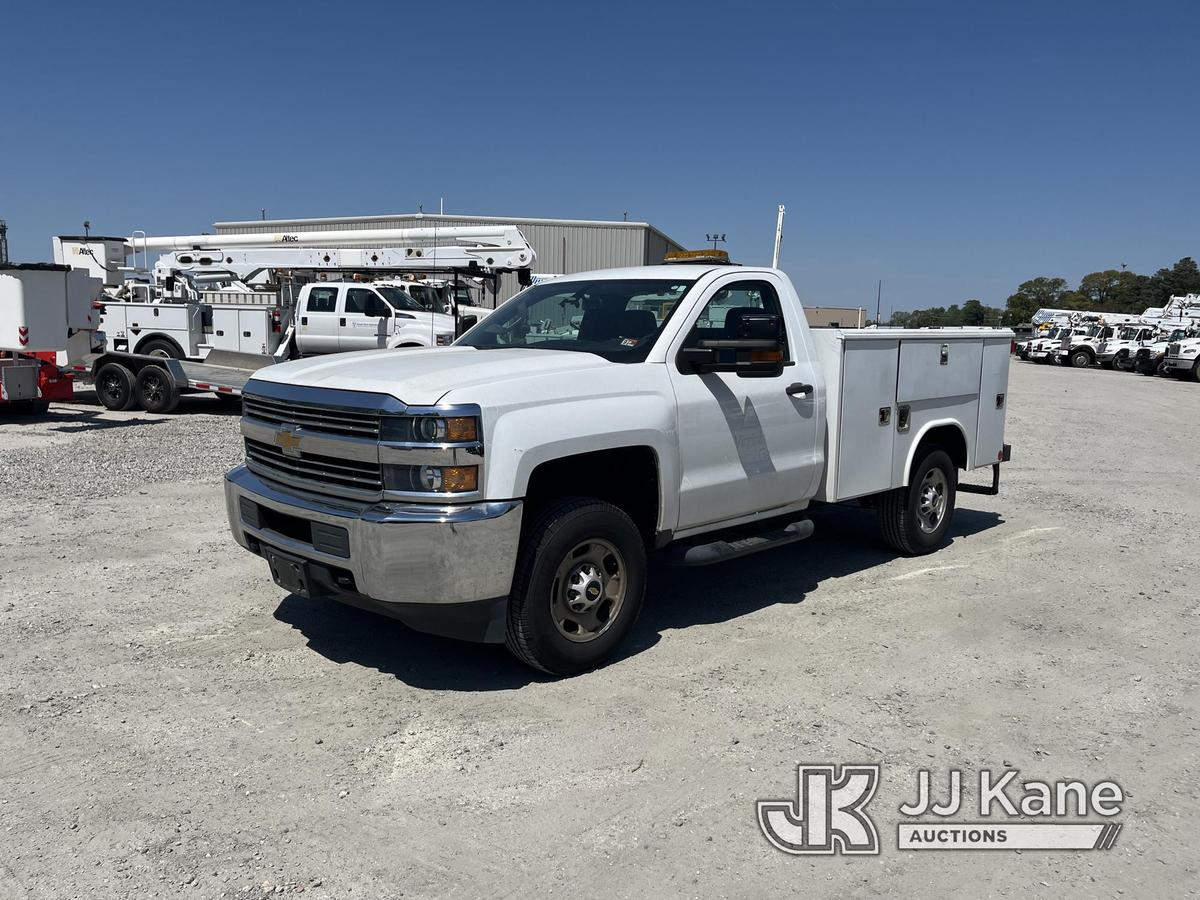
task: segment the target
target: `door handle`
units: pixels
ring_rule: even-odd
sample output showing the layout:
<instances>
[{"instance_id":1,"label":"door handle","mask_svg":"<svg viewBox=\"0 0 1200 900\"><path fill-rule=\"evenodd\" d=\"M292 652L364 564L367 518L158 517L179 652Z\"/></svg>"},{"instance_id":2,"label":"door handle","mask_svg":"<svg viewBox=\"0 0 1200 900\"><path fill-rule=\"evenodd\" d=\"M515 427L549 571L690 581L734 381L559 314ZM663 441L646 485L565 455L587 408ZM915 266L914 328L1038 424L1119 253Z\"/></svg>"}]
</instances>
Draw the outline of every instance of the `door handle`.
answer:
<instances>
[{"instance_id":1,"label":"door handle","mask_svg":"<svg viewBox=\"0 0 1200 900\"><path fill-rule=\"evenodd\" d=\"M806 395L811 395L814 390L813 385L804 383L793 383L786 388L786 392L789 396Z\"/></svg>"},{"instance_id":2,"label":"door handle","mask_svg":"<svg viewBox=\"0 0 1200 900\"><path fill-rule=\"evenodd\" d=\"M345 319L344 317L339 319L339 325L341 326L345 326L346 324L346 317Z\"/></svg>"},{"instance_id":3,"label":"door handle","mask_svg":"<svg viewBox=\"0 0 1200 900\"><path fill-rule=\"evenodd\" d=\"M301 319L301 325L306 326L307 326L308 322L308 317L306 316L302 316Z\"/></svg>"}]
</instances>

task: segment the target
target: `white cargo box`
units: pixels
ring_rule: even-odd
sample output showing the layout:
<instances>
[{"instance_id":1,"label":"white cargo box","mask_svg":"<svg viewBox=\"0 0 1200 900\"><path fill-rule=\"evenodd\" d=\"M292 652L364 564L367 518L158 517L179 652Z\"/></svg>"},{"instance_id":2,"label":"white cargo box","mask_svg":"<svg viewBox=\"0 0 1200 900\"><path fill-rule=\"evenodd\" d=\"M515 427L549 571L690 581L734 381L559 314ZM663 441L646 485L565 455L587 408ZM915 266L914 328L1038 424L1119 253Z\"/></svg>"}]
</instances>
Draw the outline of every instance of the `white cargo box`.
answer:
<instances>
[{"instance_id":1,"label":"white cargo box","mask_svg":"<svg viewBox=\"0 0 1200 900\"><path fill-rule=\"evenodd\" d=\"M830 502L869 495L902 486L918 443L931 429L953 425L961 439L967 470L993 464L1002 457L1011 330L983 328L909 329L881 329L854 330L812 329L817 359L823 370L827 386L825 446L827 461L817 499ZM953 421L966 425L964 433Z\"/></svg>"},{"instance_id":2,"label":"white cargo box","mask_svg":"<svg viewBox=\"0 0 1200 900\"><path fill-rule=\"evenodd\" d=\"M26 352L66 350L71 330L96 330L98 323L92 303L102 284L82 271L73 270L66 266L39 264L0 265L0 350Z\"/></svg>"}]
</instances>

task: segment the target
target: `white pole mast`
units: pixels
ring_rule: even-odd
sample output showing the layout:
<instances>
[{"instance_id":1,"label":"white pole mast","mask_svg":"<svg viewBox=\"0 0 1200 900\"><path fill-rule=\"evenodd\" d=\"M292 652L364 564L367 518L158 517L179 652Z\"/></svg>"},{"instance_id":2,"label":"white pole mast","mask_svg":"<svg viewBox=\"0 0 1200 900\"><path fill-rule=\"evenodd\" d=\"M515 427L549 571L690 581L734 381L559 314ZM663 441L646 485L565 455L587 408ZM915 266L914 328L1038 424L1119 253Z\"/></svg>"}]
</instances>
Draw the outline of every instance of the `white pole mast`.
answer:
<instances>
[{"instance_id":1,"label":"white pole mast","mask_svg":"<svg viewBox=\"0 0 1200 900\"><path fill-rule=\"evenodd\" d=\"M783 226L786 208L782 203L778 208L777 223L775 236L772 268L779 268L780 251L783 234Z\"/></svg>"}]
</instances>

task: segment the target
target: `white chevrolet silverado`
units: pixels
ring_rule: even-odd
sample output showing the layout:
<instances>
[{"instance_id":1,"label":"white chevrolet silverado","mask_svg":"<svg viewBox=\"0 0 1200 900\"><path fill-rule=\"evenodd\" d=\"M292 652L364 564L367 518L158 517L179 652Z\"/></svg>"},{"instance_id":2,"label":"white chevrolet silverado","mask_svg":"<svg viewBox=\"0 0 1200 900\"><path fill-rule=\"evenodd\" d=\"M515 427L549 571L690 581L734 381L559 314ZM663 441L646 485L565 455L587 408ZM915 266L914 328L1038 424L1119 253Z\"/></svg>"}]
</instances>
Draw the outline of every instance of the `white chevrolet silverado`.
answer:
<instances>
[{"instance_id":1,"label":"white chevrolet silverado","mask_svg":"<svg viewBox=\"0 0 1200 900\"><path fill-rule=\"evenodd\" d=\"M259 371L244 390L245 464L226 475L228 519L237 542L265 559L279 586L307 597L336 599L396 617L419 630L507 645L526 664L565 675L594 667L627 635L643 602L648 553L664 550L679 565L704 565L804 539L814 530L805 512L811 503L856 500L877 509L885 541L904 554L930 553L945 541L959 490L996 493L1001 462L1009 458L1004 429L1011 331L990 329L810 329L793 285L779 270L707 265L664 265L570 275L525 289L445 350L381 350L281 364ZM959 471L992 466L991 485L959 485Z\"/></svg>"}]
</instances>

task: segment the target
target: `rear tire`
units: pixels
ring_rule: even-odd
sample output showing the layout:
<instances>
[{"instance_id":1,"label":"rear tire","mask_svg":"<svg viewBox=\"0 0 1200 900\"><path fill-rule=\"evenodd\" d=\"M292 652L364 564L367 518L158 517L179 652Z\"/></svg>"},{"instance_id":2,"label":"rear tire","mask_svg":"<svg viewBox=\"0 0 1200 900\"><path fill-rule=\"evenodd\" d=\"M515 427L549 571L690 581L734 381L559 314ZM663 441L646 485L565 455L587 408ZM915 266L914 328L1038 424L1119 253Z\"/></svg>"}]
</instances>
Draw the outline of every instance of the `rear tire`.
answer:
<instances>
[{"instance_id":1,"label":"rear tire","mask_svg":"<svg viewBox=\"0 0 1200 900\"><path fill-rule=\"evenodd\" d=\"M121 363L110 362L101 366L94 376L94 384L98 400L107 409L114 411L122 411L130 409L136 404L135 381L133 373Z\"/></svg>"},{"instance_id":2,"label":"rear tire","mask_svg":"<svg viewBox=\"0 0 1200 900\"><path fill-rule=\"evenodd\" d=\"M505 645L518 659L535 668L556 675L576 674L598 666L628 634L642 606L646 577L646 555L641 534L629 516L616 506L592 498L561 499L542 509L523 538L508 607Z\"/></svg>"},{"instance_id":3,"label":"rear tire","mask_svg":"<svg viewBox=\"0 0 1200 900\"><path fill-rule=\"evenodd\" d=\"M182 359L183 355L181 351L173 342L163 339L152 339L138 346L137 351L138 355L146 355L159 358Z\"/></svg>"},{"instance_id":4,"label":"rear tire","mask_svg":"<svg viewBox=\"0 0 1200 900\"><path fill-rule=\"evenodd\" d=\"M943 544L953 517L957 485L957 469L949 455L941 448L932 448L915 465L908 486L895 489L880 495L879 506L880 526L883 538L888 545L909 556L929 554Z\"/></svg>"},{"instance_id":5,"label":"rear tire","mask_svg":"<svg viewBox=\"0 0 1200 900\"><path fill-rule=\"evenodd\" d=\"M135 391L138 403L143 410L152 413L164 414L173 411L178 404L181 392L168 371L159 365L147 365L139 371L135 381Z\"/></svg>"}]
</instances>

